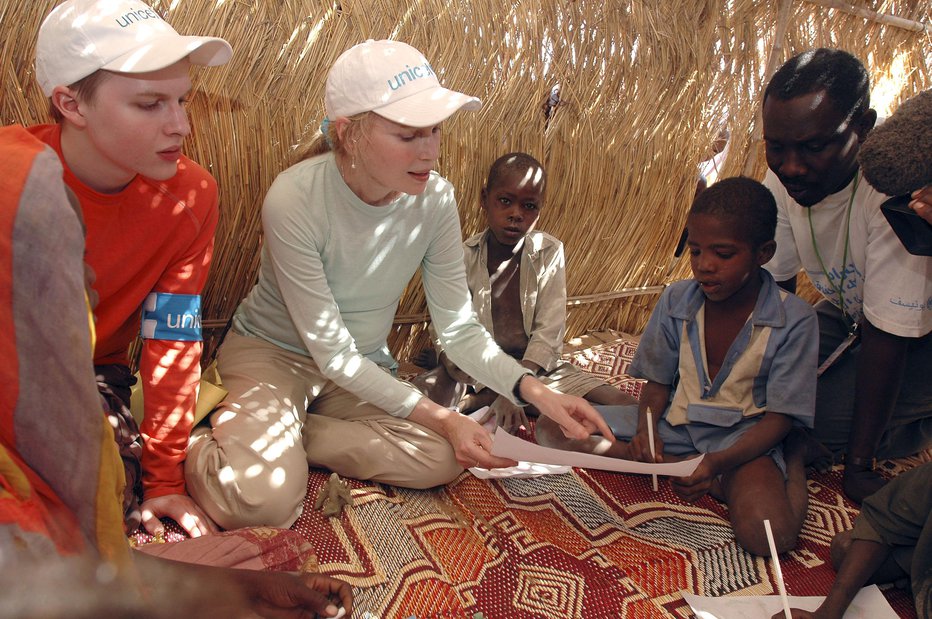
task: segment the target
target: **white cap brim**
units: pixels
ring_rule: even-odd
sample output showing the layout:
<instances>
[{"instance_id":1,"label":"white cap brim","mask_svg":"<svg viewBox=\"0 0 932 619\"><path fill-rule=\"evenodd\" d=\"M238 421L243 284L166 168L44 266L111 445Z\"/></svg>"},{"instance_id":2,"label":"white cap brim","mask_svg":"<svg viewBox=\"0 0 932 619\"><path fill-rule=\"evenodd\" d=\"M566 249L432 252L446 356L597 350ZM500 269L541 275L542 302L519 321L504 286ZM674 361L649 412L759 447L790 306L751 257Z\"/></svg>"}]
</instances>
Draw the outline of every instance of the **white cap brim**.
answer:
<instances>
[{"instance_id":1,"label":"white cap brim","mask_svg":"<svg viewBox=\"0 0 932 619\"><path fill-rule=\"evenodd\" d=\"M169 34L163 37L155 38L136 48L108 62L100 69L124 73L141 73L159 70L172 65L186 57L193 64L203 66L215 66L225 64L232 56L232 48L224 39L213 37L183 36Z\"/></svg>"},{"instance_id":2,"label":"white cap brim","mask_svg":"<svg viewBox=\"0 0 932 619\"><path fill-rule=\"evenodd\" d=\"M478 110L481 106L481 99L438 86L417 92L412 95L371 110L384 118L403 125L414 127L430 127L440 123L459 110L470 111Z\"/></svg>"}]
</instances>

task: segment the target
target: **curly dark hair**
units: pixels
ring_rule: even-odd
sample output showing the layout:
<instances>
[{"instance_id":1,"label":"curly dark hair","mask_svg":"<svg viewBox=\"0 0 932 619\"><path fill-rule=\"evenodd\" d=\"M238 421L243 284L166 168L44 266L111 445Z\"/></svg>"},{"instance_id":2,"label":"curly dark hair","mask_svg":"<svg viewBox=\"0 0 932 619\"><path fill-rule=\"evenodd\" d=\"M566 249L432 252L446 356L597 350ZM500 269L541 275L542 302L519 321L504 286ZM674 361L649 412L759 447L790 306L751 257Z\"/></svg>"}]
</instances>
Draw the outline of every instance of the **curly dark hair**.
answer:
<instances>
[{"instance_id":1,"label":"curly dark hair","mask_svg":"<svg viewBox=\"0 0 932 619\"><path fill-rule=\"evenodd\" d=\"M489 190L498 184L501 178L513 172L524 172L531 169L541 170L542 178L542 186L546 187L546 171L540 162L535 158L527 153L519 152L512 152L499 157L491 166L488 173L485 189Z\"/></svg>"},{"instance_id":2,"label":"curly dark hair","mask_svg":"<svg viewBox=\"0 0 932 619\"><path fill-rule=\"evenodd\" d=\"M753 247L757 248L774 239L777 221L777 209L774 197L768 188L754 179L739 176L720 180L698 195L690 208L689 215L698 214L706 214L732 222L739 236L746 239Z\"/></svg>"},{"instance_id":3,"label":"curly dark hair","mask_svg":"<svg viewBox=\"0 0 932 619\"><path fill-rule=\"evenodd\" d=\"M849 118L853 118L867 111L870 105L869 85L869 76L863 64L853 55L843 50L828 48L817 48L796 55L781 66L772 77L764 92L764 100L771 96L782 101L825 90L830 100L838 111L843 113Z\"/></svg>"}]
</instances>

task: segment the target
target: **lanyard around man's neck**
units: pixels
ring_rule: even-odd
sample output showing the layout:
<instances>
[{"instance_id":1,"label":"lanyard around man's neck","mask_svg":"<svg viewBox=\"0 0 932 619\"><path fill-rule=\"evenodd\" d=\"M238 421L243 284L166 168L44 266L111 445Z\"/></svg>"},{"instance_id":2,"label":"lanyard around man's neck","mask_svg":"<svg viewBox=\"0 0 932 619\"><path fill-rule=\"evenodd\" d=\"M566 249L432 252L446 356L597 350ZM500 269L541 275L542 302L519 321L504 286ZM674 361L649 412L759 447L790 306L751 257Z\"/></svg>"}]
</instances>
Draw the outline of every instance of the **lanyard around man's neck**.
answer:
<instances>
[{"instance_id":1,"label":"lanyard around man's neck","mask_svg":"<svg viewBox=\"0 0 932 619\"><path fill-rule=\"evenodd\" d=\"M821 255L816 238L812 218L812 207L807 209L810 232L813 248L823 273L829 284L838 297L839 306L850 334L857 330L857 323L847 311L844 293L844 285L847 273L847 264L850 236L850 218L860 176L856 171L846 214L846 221L845 242L841 267L840 281L838 286L830 276Z\"/></svg>"}]
</instances>

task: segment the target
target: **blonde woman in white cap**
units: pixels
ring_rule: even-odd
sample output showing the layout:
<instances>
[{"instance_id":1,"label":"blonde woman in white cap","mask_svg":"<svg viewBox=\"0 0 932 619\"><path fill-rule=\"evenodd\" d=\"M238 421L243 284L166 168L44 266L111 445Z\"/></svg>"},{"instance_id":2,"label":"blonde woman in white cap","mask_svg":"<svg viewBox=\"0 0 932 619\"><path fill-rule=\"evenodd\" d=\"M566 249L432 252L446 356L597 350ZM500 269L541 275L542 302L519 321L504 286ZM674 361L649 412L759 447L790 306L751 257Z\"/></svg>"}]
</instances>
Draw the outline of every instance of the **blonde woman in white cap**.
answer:
<instances>
[{"instance_id":1,"label":"blonde woman in white cap","mask_svg":"<svg viewBox=\"0 0 932 619\"><path fill-rule=\"evenodd\" d=\"M400 296L419 267L432 320L447 353L459 367L517 403L530 402L561 425L569 436L581 438L596 432L612 436L599 414L581 399L552 392L499 348L472 312L464 271L461 234L452 185L433 171L439 155L442 122L456 111L478 109L480 100L443 88L430 64L420 52L403 42L370 40L345 51L331 68L326 83L326 115L316 154L281 173L271 187L263 205L264 242L258 283L237 310L232 328L219 352L219 371L230 396L210 415L211 428L193 439L186 464L187 485L201 506L223 527L263 524L288 527L299 516L307 482L308 465L327 468L344 476L421 489L450 482L466 467L501 467L514 462L490 455L491 436L473 420L437 405L391 373L396 366L386 343Z\"/></svg>"},{"instance_id":2,"label":"blonde woman in white cap","mask_svg":"<svg viewBox=\"0 0 932 619\"><path fill-rule=\"evenodd\" d=\"M36 53L36 75L57 123L30 127L29 131L56 151L64 164L64 180L79 200L87 230L86 261L96 273L97 307L95 369L123 457L127 483L124 505L127 528L134 531L141 520L151 534L163 529L159 517L172 517L194 537L216 529L186 493L182 463L192 423L201 354L200 294L206 279L218 215L217 188L212 175L182 154L183 139L191 132L184 105L191 89L190 65L221 65L229 60L233 51L224 39L180 35L147 5L135 0L69 0L55 7L40 27ZM128 407L132 375L128 368L127 347L140 331L144 341L139 365L146 409L141 427L144 447Z\"/></svg>"}]
</instances>

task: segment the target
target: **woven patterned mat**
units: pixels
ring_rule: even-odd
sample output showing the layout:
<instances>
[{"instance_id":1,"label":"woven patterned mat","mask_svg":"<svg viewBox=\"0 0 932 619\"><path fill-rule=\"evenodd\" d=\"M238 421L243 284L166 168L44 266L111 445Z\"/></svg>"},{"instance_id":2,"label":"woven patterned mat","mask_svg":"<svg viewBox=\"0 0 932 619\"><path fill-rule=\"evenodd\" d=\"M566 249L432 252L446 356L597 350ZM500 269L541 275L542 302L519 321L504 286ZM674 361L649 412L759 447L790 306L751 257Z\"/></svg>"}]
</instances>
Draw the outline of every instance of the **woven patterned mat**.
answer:
<instances>
[{"instance_id":1,"label":"woven patterned mat","mask_svg":"<svg viewBox=\"0 0 932 619\"><path fill-rule=\"evenodd\" d=\"M328 476L326 470L311 470L305 512L292 528L314 543L322 571L354 585L360 617L364 610L382 619L473 618L480 612L485 619L566 618L684 618L693 616L680 594L683 590L704 595L775 595L774 573L769 563L738 548L727 519L727 507L707 497L692 505L679 501L664 482L655 494L646 477L583 469L533 479L479 480L467 472L446 487L421 492L348 479L355 504L338 518L327 518L311 507ZM790 595L826 595L834 578L828 555L833 534L850 528L858 510L841 495L841 468L809 475L810 507L797 549L781 558L782 571ZM640 384L623 375L636 349L636 341L620 340L567 355L570 360L636 396ZM915 618L911 600L904 590L888 587L884 594L901 617ZM891 475L930 458L928 452L921 457L885 463ZM180 535L173 525L167 539Z\"/></svg>"},{"instance_id":2,"label":"woven patterned mat","mask_svg":"<svg viewBox=\"0 0 932 619\"><path fill-rule=\"evenodd\" d=\"M306 512L292 528L313 541L323 572L349 581L356 589L358 608L383 618L472 617L480 610L485 618L660 618L693 616L679 593L683 590L705 595L775 595L774 575L769 562L746 553L737 546L727 520L726 507L707 497L693 505L680 502L664 484L656 495L645 478L576 468L572 473L531 479L485 481L466 473L442 490L416 491L350 481L355 505L338 518L325 518L317 511ZM840 496L840 471L836 470L810 479L811 500L807 521L796 550L781 558L784 577L790 595L825 595L835 577L827 556L833 534L851 527L857 511ZM901 617L915 617L908 594L892 587L884 593ZM326 481L326 471L313 471L308 494L313 497Z\"/></svg>"},{"instance_id":3,"label":"woven patterned mat","mask_svg":"<svg viewBox=\"0 0 932 619\"><path fill-rule=\"evenodd\" d=\"M485 618L543 618L692 617L680 594L683 590L705 595L775 595L774 573L768 561L748 554L736 545L723 505L707 497L692 505L678 500L666 484L655 494L646 478L577 468L569 474L517 480L479 480L467 472L444 489L417 491L351 481L355 507L338 518L326 519L317 511L306 512L292 528L314 541L323 572L345 579L356 588L359 608L384 618L471 617L480 610ZM825 595L835 578L829 562L829 546L834 533L851 528L857 510L840 494L841 469L810 477L810 506L798 547L780 560L789 595ZM910 598L902 589L888 588L884 594L901 617L915 617ZM313 497L326 481L327 472L314 470L308 488Z\"/></svg>"}]
</instances>

